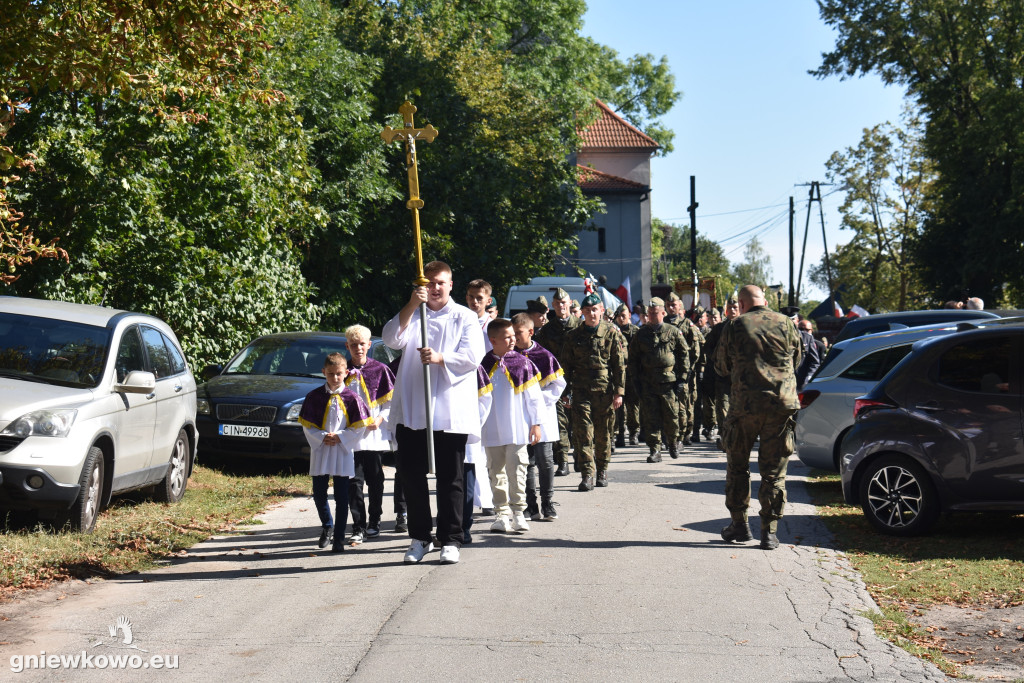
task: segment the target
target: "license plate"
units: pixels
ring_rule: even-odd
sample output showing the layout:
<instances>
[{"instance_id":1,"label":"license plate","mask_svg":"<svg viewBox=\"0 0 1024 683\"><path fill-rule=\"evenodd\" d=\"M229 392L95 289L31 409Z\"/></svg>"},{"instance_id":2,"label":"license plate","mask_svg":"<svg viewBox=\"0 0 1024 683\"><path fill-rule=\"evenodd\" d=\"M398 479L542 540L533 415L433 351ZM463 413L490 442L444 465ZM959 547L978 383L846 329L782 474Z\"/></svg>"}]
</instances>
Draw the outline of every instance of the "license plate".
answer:
<instances>
[{"instance_id":1,"label":"license plate","mask_svg":"<svg viewBox=\"0 0 1024 683\"><path fill-rule=\"evenodd\" d=\"M266 426L236 425L228 424L221 424L219 427L219 434L223 436L227 436L257 438L269 438L270 434L270 428Z\"/></svg>"}]
</instances>

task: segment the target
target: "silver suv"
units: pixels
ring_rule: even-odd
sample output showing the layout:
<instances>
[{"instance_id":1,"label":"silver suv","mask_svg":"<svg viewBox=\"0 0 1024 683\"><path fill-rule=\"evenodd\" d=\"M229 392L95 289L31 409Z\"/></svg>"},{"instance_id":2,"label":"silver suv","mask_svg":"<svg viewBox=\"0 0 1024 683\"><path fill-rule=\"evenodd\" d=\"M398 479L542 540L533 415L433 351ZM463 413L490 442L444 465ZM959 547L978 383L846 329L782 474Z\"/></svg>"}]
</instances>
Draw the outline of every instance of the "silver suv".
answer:
<instances>
[{"instance_id":1,"label":"silver suv","mask_svg":"<svg viewBox=\"0 0 1024 683\"><path fill-rule=\"evenodd\" d=\"M115 493L153 486L157 500L174 503L183 497L196 452L196 384L172 329L155 317L95 306L0 296L0 514L8 510L32 510L76 531L92 531L99 512Z\"/></svg>"}]
</instances>

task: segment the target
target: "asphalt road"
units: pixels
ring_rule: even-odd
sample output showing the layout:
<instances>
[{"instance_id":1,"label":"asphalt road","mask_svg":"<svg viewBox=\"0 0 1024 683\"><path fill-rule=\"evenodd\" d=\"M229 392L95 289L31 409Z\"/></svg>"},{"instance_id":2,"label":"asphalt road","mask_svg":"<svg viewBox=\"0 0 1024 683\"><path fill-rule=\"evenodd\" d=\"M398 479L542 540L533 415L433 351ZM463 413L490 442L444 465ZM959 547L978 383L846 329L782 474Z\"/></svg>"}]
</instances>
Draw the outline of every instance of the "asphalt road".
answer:
<instances>
[{"instance_id":1,"label":"asphalt road","mask_svg":"<svg viewBox=\"0 0 1024 683\"><path fill-rule=\"evenodd\" d=\"M492 518L478 518L474 544L464 547L459 565L439 565L436 550L418 566L401 563L408 539L393 533L389 482L382 536L337 556L315 548L319 528L311 498L296 498L262 515L264 523L202 543L160 570L104 581L74 582L0 606L0 668L2 680L158 680L547 681L551 680L812 681L945 681L940 671L876 637L863 612L876 608L857 576L834 550L801 484L806 470L795 457L789 467L789 504L778 534L783 544L777 551L761 551L756 543L723 544L718 532L728 521L723 502L725 457L706 442L686 450L680 459L647 464L645 447L620 448L612 460L610 487L579 494L576 476L556 478L559 520L533 523L528 534L505 536L486 532ZM126 661L146 669L98 669L99 657L136 656ZM6 674L44 651L47 668ZM50 655L81 658L77 669L62 668ZM176 669L153 668L176 657ZM130 621L131 643L126 643L124 620ZM756 538L756 474L753 525ZM94 668L82 670L84 654Z\"/></svg>"}]
</instances>

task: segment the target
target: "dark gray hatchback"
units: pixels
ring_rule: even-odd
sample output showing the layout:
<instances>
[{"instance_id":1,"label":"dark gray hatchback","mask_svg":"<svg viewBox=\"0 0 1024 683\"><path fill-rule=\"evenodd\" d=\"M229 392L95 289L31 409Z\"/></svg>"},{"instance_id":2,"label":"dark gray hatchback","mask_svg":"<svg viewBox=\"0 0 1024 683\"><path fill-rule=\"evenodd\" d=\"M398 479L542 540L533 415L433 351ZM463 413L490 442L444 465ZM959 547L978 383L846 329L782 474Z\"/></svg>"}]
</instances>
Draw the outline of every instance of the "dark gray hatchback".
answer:
<instances>
[{"instance_id":1,"label":"dark gray hatchback","mask_svg":"<svg viewBox=\"0 0 1024 683\"><path fill-rule=\"evenodd\" d=\"M912 535L927 532L942 511L1024 511L1024 405L1022 401L1024 326L1007 326L1000 329L982 329L922 341L866 395L856 400L856 422L841 444L841 468L843 492L848 503L861 505L869 521L879 530L896 535Z\"/></svg>"}]
</instances>

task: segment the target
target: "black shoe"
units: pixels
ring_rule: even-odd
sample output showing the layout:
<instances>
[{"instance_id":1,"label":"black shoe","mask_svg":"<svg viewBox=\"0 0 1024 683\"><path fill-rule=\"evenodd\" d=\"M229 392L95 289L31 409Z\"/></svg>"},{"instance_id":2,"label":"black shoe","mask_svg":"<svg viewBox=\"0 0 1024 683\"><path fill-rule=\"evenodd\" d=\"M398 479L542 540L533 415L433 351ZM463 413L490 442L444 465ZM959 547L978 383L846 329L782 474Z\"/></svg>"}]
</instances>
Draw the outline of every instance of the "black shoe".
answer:
<instances>
[{"instance_id":1,"label":"black shoe","mask_svg":"<svg viewBox=\"0 0 1024 683\"><path fill-rule=\"evenodd\" d=\"M721 437L716 438L716 445L719 451L725 452L725 449Z\"/></svg>"},{"instance_id":2,"label":"black shoe","mask_svg":"<svg viewBox=\"0 0 1024 683\"><path fill-rule=\"evenodd\" d=\"M662 461L662 458L660 454L660 449L656 447L650 447L650 453L647 459L647 463L657 463Z\"/></svg>"},{"instance_id":3,"label":"black shoe","mask_svg":"<svg viewBox=\"0 0 1024 683\"><path fill-rule=\"evenodd\" d=\"M725 527L721 531L721 537L728 542L745 542L754 539L748 523L738 522L733 521L729 526Z\"/></svg>"},{"instance_id":4,"label":"black shoe","mask_svg":"<svg viewBox=\"0 0 1024 683\"><path fill-rule=\"evenodd\" d=\"M366 538L374 538L380 535L380 531L379 524L379 520L371 520L366 529L365 534Z\"/></svg>"},{"instance_id":5,"label":"black shoe","mask_svg":"<svg viewBox=\"0 0 1024 683\"><path fill-rule=\"evenodd\" d=\"M341 553L345 551L345 546L334 543L331 549L330 553Z\"/></svg>"},{"instance_id":6,"label":"black shoe","mask_svg":"<svg viewBox=\"0 0 1024 683\"><path fill-rule=\"evenodd\" d=\"M569 476L569 470L568 463L564 462L558 466L555 472L555 476Z\"/></svg>"},{"instance_id":7,"label":"black shoe","mask_svg":"<svg viewBox=\"0 0 1024 683\"><path fill-rule=\"evenodd\" d=\"M691 440L693 444L694 443L700 443L701 439L700 434L695 432L692 436Z\"/></svg>"},{"instance_id":8,"label":"black shoe","mask_svg":"<svg viewBox=\"0 0 1024 683\"><path fill-rule=\"evenodd\" d=\"M669 454L672 459L676 459L679 457L678 452L676 445L673 443L668 445L668 450Z\"/></svg>"},{"instance_id":9,"label":"black shoe","mask_svg":"<svg viewBox=\"0 0 1024 683\"><path fill-rule=\"evenodd\" d=\"M558 516L553 503L552 502L542 503L542 517L544 521L553 521L558 518Z\"/></svg>"},{"instance_id":10,"label":"black shoe","mask_svg":"<svg viewBox=\"0 0 1024 683\"><path fill-rule=\"evenodd\" d=\"M333 536L333 527L323 527L322 532L319 538L318 543L318 547L322 549L327 547L331 543Z\"/></svg>"},{"instance_id":11,"label":"black shoe","mask_svg":"<svg viewBox=\"0 0 1024 683\"><path fill-rule=\"evenodd\" d=\"M360 530L355 530L351 535L348 540L349 545L358 545L363 543L365 539L364 531Z\"/></svg>"},{"instance_id":12,"label":"black shoe","mask_svg":"<svg viewBox=\"0 0 1024 683\"><path fill-rule=\"evenodd\" d=\"M683 445L686 446L690 446L691 444L691 440L688 436L683 438Z\"/></svg>"},{"instance_id":13,"label":"black shoe","mask_svg":"<svg viewBox=\"0 0 1024 683\"><path fill-rule=\"evenodd\" d=\"M578 487L579 492L593 491L595 484L593 475L588 477L584 477Z\"/></svg>"},{"instance_id":14,"label":"black shoe","mask_svg":"<svg viewBox=\"0 0 1024 683\"><path fill-rule=\"evenodd\" d=\"M637 446L638 442L636 434L631 434L629 438L629 445L632 446Z\"/></svg>"},{"instance_id":15,"label":"black shoe","mask_svg":"<svg viewBox=\"0 0 1024 683\"><path fill-rule=\"evenodd\" d=\"M528 505L524 512L524 515L527 520L534 521L540 521L541 517L541 513L539 508L535 505L532 506Z\"/></svg>"},{"instance_id":16,"label":"black shoe","mask_svg":"<svg viewBox=\"0 0 1024 683\"><path fill-rule=\"evenodd\" d=\"M608 487L608 481L607 472L603 470L597 473L596 486L599 487Z\"/></svg>"},{"instance_id":17,"label":"black shoe","mask_svg":"<svg viewBox=\"0 0 1024 683\"><path fill-rule=\"evenodd\" d=\"M463 534L462 545L471 544L473 541L472 536L468 530L464 530Z\"/></svg>"},{"instance_id":18,"label":"black shoe","mask_svg":"<svg viewBox=\"0 0 1024 683\"><path fill-rule=\"evenodd\" d=\"M776 535L766 529L762 529L761 532L760 548L764 550L773 550L779 548L779 542Z\"/></svg>"},{"instance_id":19,"label":"black shoe","mask_svg":"<svg viewBox=\"0 0 1024 683\"><path fill-rule=\"evenodd\" d=\"M626 444L624 435L620 434L616 438L615 443L615 447L620 448L624 448Z\"/></svg>"},{"instance_id":20,"label":"black shoe","mask_svg":"<svg viewBox=\"0 0 1024 683\"><path fill-rule=\"evenodd\" d=\"M408 533L408 526L407 515L404 513L400 513L396 515L396 520L394 529L395 533Z\"/></svg>"},{"instance_id":21,"label":"black shoe","mask_svg":"<svg viewBox=\"0 0 1024 683\"><path fill-rule=\"evenodd\" d=\"M494 509L489 507L485 508L481 508L480 516L490 516L494 515Z\"/></svg>"}]
</instances>

